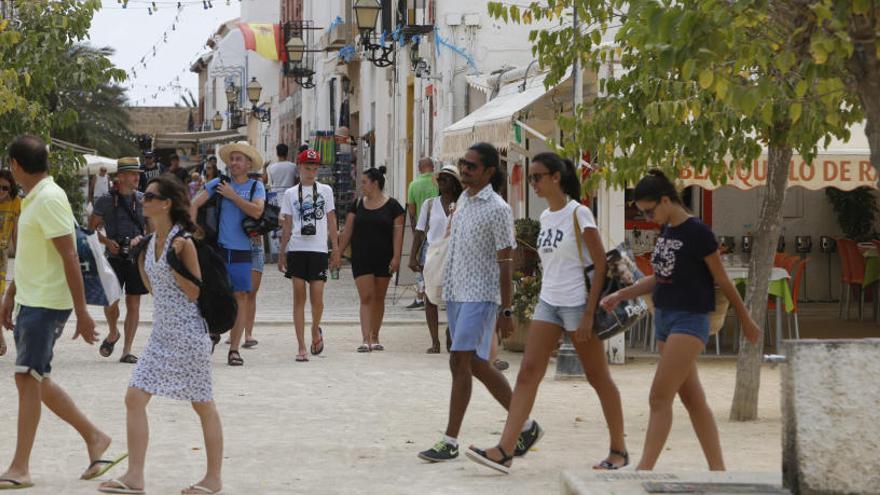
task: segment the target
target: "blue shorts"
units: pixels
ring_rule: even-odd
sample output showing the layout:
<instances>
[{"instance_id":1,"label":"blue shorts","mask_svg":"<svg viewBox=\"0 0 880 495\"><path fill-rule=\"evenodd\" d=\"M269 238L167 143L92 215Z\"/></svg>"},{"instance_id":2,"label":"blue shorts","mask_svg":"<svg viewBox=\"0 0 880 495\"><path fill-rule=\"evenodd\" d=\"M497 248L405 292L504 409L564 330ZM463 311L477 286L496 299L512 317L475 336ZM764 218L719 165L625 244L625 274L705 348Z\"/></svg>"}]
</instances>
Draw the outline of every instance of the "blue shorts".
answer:
<instances>
[{"instance_id":1,"label":"blue shorts","mask_svg":"<svg viewBox=\"0 0 880 495\"><path fill-rule=\"evenodd\" d=\"M586 310L586 304L575 306L555 306L548 303L543 300L539 299L532 318L533 321L540 321L550 323L560 327L569 332L576 331Z\"/></svg>"},{"instance_id":2,"label":"blue shorts","mask_svg":"<svg viewBox=\"0 0 880 495\"><path fill-rule=\"evenodd\" d=\"M666 310L654 307L654 330L657 341L665 342L670 334L681 334L690 335L699 339L705 344L708 342L709 334L709 314L677 310Z\"/></svg>"},{"instance_id":3,"label":"blue shorts","mask_svg":"<svg viewBox=\"0 0 880 495\"><path fill-rule=\"evenodd\" d=\"M463 302L447 301L447 312L450 335L452 340L451 351L475 351L477 356L481 359L488 361L490 356L492 341L496 334L495 330L498 308L497 303L485 302Z\"/></svg>"},{"instance_id":4,"label":"blue shorts","mask_svg":"<svg viewBox=\"0 0 880 495\"><path fill-rule=\"evenodd\" d=\"M28 373L39 381L50 375L54 343L60 337L72 310L58 310L34 307L20 306L15 322L14 337L17 353L15 365L15 373Z\"/></svg>"},{"instance_id":5,"label":"blue shorts","mask_svg":"<svg viewBox=\"0 0 880 495\"><path fill-rule=\"evenodd\" d=\"M251 266L252 271L260 272L261 274L264 270L265 258L263 244L261 243L257 244L253 244L251 250L252 268Z\"/></svg>"},{"instance_id":6,"label":"blue shorts","mask_svg":"<svg viewBox=\"0 0 880 495\"><path fill-rule=\"evenodd\" d=\"M251 271L252 267L252 257L251 250L232 250L220 247L220 253L226 262L226 266L232 285L234 292L250 292L252 289Z\"/></svg>"}]
</instances>

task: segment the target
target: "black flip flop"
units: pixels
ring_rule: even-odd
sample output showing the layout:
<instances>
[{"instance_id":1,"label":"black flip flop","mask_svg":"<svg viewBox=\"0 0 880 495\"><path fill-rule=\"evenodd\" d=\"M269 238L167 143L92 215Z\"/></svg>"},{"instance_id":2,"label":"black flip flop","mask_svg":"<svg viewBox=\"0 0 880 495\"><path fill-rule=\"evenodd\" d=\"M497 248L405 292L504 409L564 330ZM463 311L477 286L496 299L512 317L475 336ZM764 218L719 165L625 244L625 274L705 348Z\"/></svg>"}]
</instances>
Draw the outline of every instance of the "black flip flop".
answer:
<instances>
[{"instance_id":1,"label":"black flip flop","mask_svg":"<svg viewBox=\"0 0 880 495\"><path fill-rule=\"evenodd\" d=\"M255 339L249 339L251 340L246 340L242 345L243 348L249 349L254 347L258 345L258 341Z\"/></svg>"},{"instance_id":2,"label":"black flip flop","mask_svg":"<svg viewBox=\"0 0 880 495\"><path fill-rule=\"evenodd\" d=\"M240 354L237 350L230 350L228 354L227 363L230 366L241 366L245 363Z\"/></svg>"},{"instance_id":3,"label":"black flip flop","mask_svg":"<svg viewBox=\"0 0 880 495\"><path fill-rule=\"evenodd\" d=\"M121 337L122 336L118 336L114 342L109 342L109 340L105 338L102 343L99 349L99 353L101 356L106 358L111 356L114 350L116 345Z\"/></svg>"},{"instance_id":4,"label":"black flip flop","mask_svg":"<svg viewBox=\"0 0 880 495\"><path fill-rule=\"evenodd\" d=\"M132 354L127 354L123 356L122 356L119 361L120 363L131 364L137 364L138 360L137 356L136 356Z\"/></svg>"},{"instance_id":5,"label":"black flip flop","mask_svg":"<svg viewBox=\"0 0 880 495\"><path fill-rule=\"evenodd\" d=\"M322 329L319 327L318 331L319 335L319 339L317 344L314 342L312 343L310 351L312 355L317 356L323 352L324 348L324 342Z\"/></svg>"}]
</instances>

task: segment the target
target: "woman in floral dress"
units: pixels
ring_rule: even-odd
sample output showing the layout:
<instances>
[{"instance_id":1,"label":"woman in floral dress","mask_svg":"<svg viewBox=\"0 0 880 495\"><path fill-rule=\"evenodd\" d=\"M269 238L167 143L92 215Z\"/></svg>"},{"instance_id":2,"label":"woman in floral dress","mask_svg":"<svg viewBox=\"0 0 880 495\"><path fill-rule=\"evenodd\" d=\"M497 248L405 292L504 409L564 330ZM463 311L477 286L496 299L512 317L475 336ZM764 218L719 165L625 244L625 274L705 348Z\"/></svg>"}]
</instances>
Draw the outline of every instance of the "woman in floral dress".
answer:
<instances>
[{"instance_id":1,"label":"woman in floral dress","mask_svg":"<svg viewBox=\"0 0 880 495\"><path fill-rule=\"evenodd\" d=\"M169 250L173 250L186 268L197 278L201 278L196 249L191 240L175 236L179 232L196 230L189 217L189 199L185 187L168 174L150 180L144 195L144 215L150 219L155 231L143 252L138 258L141 274L154 299L154 326L147 345L132 375L126 397L129 458L128 470L122 477L102 484L98 490L107 493L144 493L144 465L148 439L148 426L146 408L152 396L157 395L190 402L201 420L207 456L207 473L201 480L183 490L183 494L216 494L222 489L221 472L223 441L221 422L212 397L211 355L212 343L196 303L199 293L199 287L171 269L166 260Z\"/></svg>"}]
</instances>

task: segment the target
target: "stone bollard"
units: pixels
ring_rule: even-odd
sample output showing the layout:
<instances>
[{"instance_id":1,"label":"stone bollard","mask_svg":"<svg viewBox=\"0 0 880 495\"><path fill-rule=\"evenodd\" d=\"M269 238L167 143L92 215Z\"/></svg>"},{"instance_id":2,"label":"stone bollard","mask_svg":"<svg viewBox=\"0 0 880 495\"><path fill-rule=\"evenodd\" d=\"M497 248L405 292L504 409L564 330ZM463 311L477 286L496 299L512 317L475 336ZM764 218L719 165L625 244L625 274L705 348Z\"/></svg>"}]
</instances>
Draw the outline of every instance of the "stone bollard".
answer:
<instances>
[{"instance_id":1,"label":"stone bollard","mask_svg":"<svg viewBox=\"0 0 880 495\"><path fill-rule=\"evenodd\" d=\"M564 332L563 342L559 349L557 357L555 380L563 380L584 379L584 371L577 353L571 341L571 332Z\"/></svg>"},{"instance_id":2,"label":"stone bollard","mask_svg":"<svg viewBox=\"0 0 880 495\"><path fill-rule=\"evenodd\" d=\"M786 341L784 345L787 364L782 369L783 459L783 483L792 493L802 495L825 494L880 494L880 381L880 339L855 340L808 340Z\"/></svg>"}]
</instances>

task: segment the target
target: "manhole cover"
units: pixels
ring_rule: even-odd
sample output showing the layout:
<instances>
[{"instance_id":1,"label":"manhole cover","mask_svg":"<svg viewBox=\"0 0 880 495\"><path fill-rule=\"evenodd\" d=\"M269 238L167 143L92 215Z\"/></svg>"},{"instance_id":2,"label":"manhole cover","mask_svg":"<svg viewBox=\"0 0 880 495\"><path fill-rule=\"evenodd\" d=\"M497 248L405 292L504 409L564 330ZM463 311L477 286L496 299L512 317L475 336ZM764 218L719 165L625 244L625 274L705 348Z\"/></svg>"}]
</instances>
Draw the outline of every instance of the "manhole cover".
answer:
<instances>
[{"instance_id":1,"label":"manhole cover","mask_svg":"<svg viewBox=\"0 0 880 495\"><path fill-rule=\"evenodd\" d=\"M766 484L740 483L694 483L672 482L646 482L641 484L647 493L664 494L687 494L710 495L744 494L753 495L790 495L789 491L780 487Z\"/></svg>"}]
</instances>

